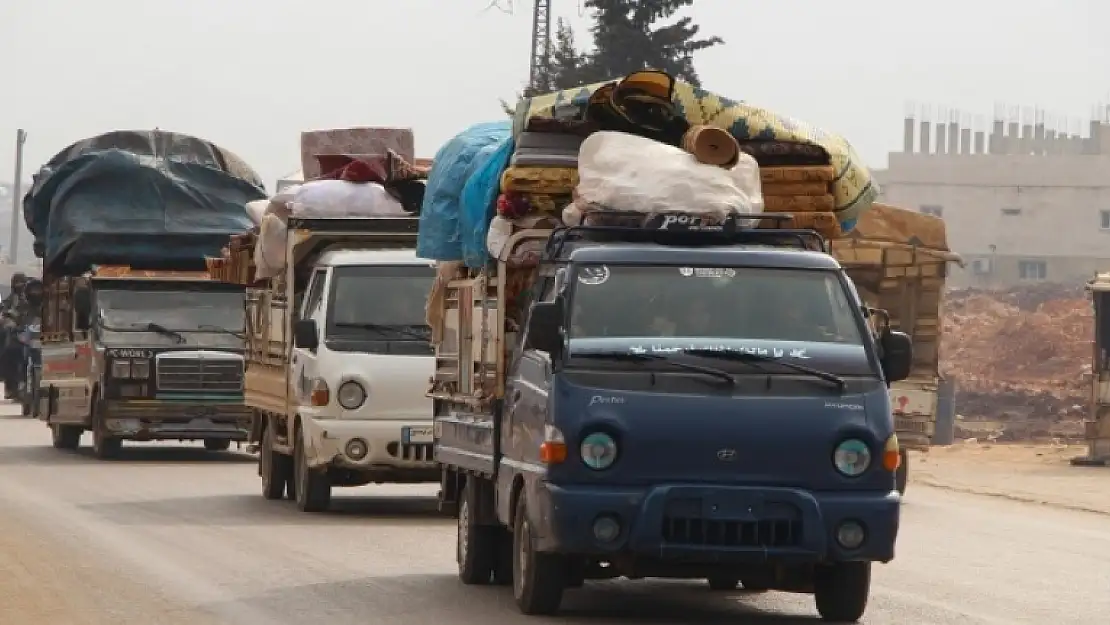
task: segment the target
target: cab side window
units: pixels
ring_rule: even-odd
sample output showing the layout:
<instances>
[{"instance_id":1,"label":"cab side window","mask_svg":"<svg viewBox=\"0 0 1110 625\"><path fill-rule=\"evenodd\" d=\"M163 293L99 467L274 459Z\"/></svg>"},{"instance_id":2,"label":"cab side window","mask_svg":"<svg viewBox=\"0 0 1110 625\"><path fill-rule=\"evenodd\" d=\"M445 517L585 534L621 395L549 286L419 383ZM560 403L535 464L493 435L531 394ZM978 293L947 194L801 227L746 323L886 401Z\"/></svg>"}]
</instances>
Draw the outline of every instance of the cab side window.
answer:
<instances>
[{"instance_id":1,"label":"cab side window","mask_svg":"<svg viewBox=\"0 0 1110 625\"><path fill-rule=\"evenodd\" d=\"M301 309L301 313L298 318L305 319L312 317L314 313L318 310L322 302L327 273L327 269L316 269L312 276Z\"/></svg>"}]
</instances>

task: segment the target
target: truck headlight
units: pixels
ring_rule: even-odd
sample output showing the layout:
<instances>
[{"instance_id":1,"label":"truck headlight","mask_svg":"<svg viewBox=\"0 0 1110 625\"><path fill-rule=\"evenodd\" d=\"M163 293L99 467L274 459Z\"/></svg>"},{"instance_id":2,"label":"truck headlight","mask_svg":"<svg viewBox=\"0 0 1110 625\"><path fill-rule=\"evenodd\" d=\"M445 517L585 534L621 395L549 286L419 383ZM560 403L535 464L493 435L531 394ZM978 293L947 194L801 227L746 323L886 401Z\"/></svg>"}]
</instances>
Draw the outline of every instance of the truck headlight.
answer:
<instances>
[{"instance_id":1,"label":"truck headlight","mask_svg":"<svg viewBox=\"0 0 1110 625\"><path fill-rule=\"evenodd\" d=\"M111 362L110 373L111 377L121 379L130 379L132 369L130 360L123 359L121 360L115 360Z\"/></svg>"},{"instance_id":2,"label":"truck headlight","mask_svg":"<svg viewBox=\"0 0 1110 625\"><path fill-rule=\"evenodd\" d=\"M337 401L343 409L354 410L362 406L368 396L362 385L354 381L346 381L340 385L337 391Z\"/></svg>"},{"instance_id":3,"label":"truck headlight","mask_svg":"<svg viewBox=\"0 0 1110 625\"><path fill-rule=\"evenodd\" d=\"M580 452L583 462L590 468L594 470L604 470L612 466L617 458L618 450L616 443L612 436L603 432L594 432L583 438L580 448Z\"/></svg>"},{"instance_id":4,"label":"truck headlight","mask_svg":"<svg viewBox=\"0 0 1110 625\"><path fill-rule=\"evenodd\" d=\"M841 442L834 451L833 460L836 470L846 477L857 477L861 475L871 466L872 454L867 444L859 439L848 439Z\"/></svg>"},{"instance_id":5,"label":"truck headlight","mask_svg":"<svg viewBox=\"0 0 1110 625\"><path fill-rule=\"evenodd\" d=\"M131 363L131 377L134 379L148 379L150 376L150 362L147 360L133 360Z\"/></svg>"}]
</instances>

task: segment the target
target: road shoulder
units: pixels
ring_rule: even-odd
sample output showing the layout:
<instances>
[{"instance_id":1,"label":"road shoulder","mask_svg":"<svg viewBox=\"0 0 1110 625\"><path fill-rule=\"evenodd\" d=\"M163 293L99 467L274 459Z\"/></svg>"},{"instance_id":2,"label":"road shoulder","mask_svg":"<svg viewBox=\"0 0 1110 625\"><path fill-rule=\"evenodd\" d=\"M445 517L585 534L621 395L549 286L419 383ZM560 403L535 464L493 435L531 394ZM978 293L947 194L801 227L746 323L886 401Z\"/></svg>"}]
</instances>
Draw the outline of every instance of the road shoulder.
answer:
<instances>
[{"instance_id":1,"label":"road shoulder","mask_svg":"<svg viewBox=\"0 0 1110 625\"><path fill-rule=\"evenodd\" d=\"M1110 515L1110 468L1072 467L1069 460L1085 454L1085 447L1073 445L1033 444L1012 443L1004 444L981 443L971 440L958 442L952 446L931 448L928 452L912 454L910 461L911 485L917 483L955 491L1101 514Z\"/></svg>"}]
</instances>

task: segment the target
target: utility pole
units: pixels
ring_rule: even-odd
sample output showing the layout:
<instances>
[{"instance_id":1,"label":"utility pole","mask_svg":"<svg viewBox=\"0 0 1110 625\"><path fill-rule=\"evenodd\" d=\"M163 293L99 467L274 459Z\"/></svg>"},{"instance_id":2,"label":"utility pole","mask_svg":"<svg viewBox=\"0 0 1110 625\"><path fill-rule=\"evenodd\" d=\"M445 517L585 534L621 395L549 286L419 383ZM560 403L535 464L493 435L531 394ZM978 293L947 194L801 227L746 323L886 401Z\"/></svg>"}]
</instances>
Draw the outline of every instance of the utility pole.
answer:
<instances>
[{"instance_id":1,"label":"utility pole","mask_svg":"<svg viewBox=\"0 0 1110 625\"><path fill-rule=\"evenodd\" d=\"M530 59L528 91L529 96L546 91L551 85L541 84L541 78L546 75L550 64L551 52L551 12L552 0L533 0L533 10L532 49Z\"/></svg>"},{"instance_id":2,"label":"utility pole","mask_svg":"<svg viewBox=\"0 0 1110 625\"><path fill-rule=\"evenodd\" d=\"M9 260L10 264L18 264L18 241L19 235L22 198L22 192L21 188L22 174L23 149L28 133L22 129L18 129L16 135L15 167L13 187L11 231L10 237Z\"/></svg>"}]
</instances>

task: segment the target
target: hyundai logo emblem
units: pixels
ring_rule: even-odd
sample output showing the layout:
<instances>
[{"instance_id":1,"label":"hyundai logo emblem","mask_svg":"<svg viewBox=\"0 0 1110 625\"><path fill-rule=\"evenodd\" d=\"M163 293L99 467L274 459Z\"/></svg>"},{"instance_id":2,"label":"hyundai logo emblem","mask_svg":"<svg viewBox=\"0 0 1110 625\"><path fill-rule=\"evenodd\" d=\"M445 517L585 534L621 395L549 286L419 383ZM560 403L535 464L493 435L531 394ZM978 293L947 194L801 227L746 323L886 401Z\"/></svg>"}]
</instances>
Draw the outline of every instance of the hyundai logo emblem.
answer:
<instances>
[{"instance_id":1,"label":"hyundai logo emblem","mask_svg":"<svg viewBox=\"0 0 1110 625\"><path fill-rule=\"evenodd\" d=\"M735 460L737 454L736 450L732 449L722 449L717 451L717 456L718 460L725 462L730 462Z\"/></svg>"}]
</instances>

